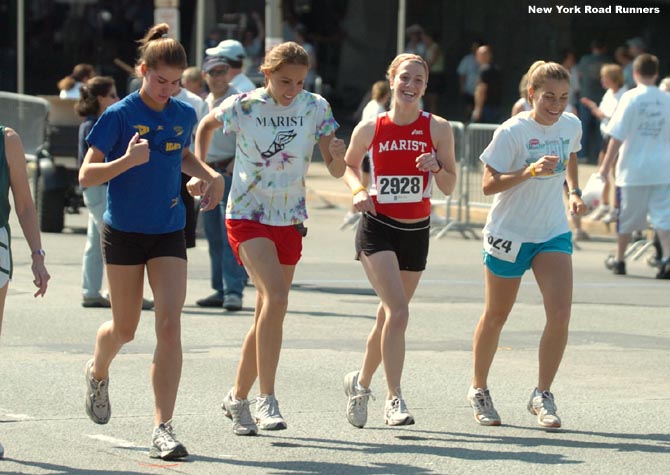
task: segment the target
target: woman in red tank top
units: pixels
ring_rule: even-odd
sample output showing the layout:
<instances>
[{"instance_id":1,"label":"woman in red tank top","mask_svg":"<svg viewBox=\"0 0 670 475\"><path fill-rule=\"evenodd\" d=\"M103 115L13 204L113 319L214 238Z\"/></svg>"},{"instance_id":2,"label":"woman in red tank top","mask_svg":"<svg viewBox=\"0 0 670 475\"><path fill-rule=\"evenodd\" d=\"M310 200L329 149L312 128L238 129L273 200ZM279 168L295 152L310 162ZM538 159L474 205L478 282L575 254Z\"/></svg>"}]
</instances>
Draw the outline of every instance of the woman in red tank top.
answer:
<instances>
[{"instance_id":1,"label":"woman in red tank top","mask_svg":"<svg viewBox=\"0 0 670 475\"><path fill-rule=\"evenodd\" d=\"M407 408L400 389L405 353L405 332L409 316L409 303L425 267L428 248L430 217L430 183L433 176L438 187L446 196L453 191L456 179L453 133L447 120L420 110L419 105L428 81L428 66L420 56L403 53L394 59L387 70L392 93L391 111L357 124L345 157L347 168L343 179L352 192L354 208L363 213L356 237L356 256L362 263L370 281L380 299L375 323L368 338L362 369L345 375L344 388L348 397L347 418L355 427L363 427L367 420L367 404L372 392L369 388L374 372L382 362L387 382L387 393L384 414L385 423L392 426L414 424L414 418ZM369 189L361 184L361 165L364 155L369 152L371 159L371 183Z\"/></svg>"}]
</instances>

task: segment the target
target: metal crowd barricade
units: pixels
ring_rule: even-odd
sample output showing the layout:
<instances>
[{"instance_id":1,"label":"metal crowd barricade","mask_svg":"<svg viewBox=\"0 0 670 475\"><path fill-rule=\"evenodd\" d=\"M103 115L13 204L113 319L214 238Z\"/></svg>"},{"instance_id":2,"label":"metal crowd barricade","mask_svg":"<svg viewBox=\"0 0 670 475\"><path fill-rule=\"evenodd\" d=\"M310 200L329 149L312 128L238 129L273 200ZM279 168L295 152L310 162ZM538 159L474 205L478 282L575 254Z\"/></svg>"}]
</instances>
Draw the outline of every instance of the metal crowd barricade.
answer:
<instances>
[{"instance_id":1,"label":"metal crowd barricade","mask_svg":"<svg viewBox=\"0 0 670 475\"><path fill-rule=\"evenodd\" d=\"M49 104L46 100L37 97L9 92L0 91L0 124L14 129L21 137L27 160L35 161L41 152L46 149L47 137L47 118L49 111Z\"/></svg>"},{"instance_id":2,"label":"metal crowd barricade","mask_svg":"<svg viewBox=\"0 0 670 475\"><path fill-rule=\"evenodd\" d=\"M451 230L456 230L465 236L467 229L464 225L462 212L463 208L462 198L464 195L464 185L458 174L456 189L452 195L446 196L441 192L437 186L433 186L431 202L432 205L438 207L444 206L444 218L434 213L431 216L431 234L435 235L437 238L441 238ZM454 138L455 157L457 166L461 167L465 159L465 126L462 122L454 121L450 121ZM455 206L455 214L453 209Z\"/></svg>"},{"instance_id":3,"label":"metal crowd barricade","mask_svg":"<svg viewBox=\"0 0 670 475\"><path fill-rule=\"evenodd\" d=\"M463 199L464 207L464 223L475 238L474 227L481 228L484 224L493 200L493 196L485 196L482 190L482 165L479 159L481 154L491 141L498 124L469 124L466 130L466 138L465 142L466 152L466 159L461 170L461 178L464 182L465 194Z\"/></svg>"},{"instance_id":4,"label":"metal crowd barricade","mask_svg":"<svg viewBox=\"0 0 670 475\"><path fill-rule=\"evenodd\" d=\"M499 124L470 124L466 126L459 122L451 122L455 140L456 157L459 170L458 175L456 196L446 197L446 221L434 227L433 233L437 238L441 238L451 230L458 230L464 238L472 237L478 239L475 228L481 228L484 223L493 199L493 196L485 196L481 190L481 166L479 157L491 140ZM452 219L452 200L456 205L456 217ZM438 198L435 194L434 205Z\"/></svg>"}]
</instances>

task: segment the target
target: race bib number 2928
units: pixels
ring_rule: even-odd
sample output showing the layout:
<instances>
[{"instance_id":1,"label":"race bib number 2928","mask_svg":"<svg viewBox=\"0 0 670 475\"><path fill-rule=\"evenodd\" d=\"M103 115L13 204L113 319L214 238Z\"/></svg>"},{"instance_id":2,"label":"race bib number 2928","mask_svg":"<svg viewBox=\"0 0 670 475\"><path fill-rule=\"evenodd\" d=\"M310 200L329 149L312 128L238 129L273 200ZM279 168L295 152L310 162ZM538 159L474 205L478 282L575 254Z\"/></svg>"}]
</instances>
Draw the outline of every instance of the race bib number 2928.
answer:
<instances>
[{"instance_id":1,"label":"race bib number 2928","mask_svg":"<svg viewBox=\"0 0 670 475\"><path fill-rule=\"evenodd\" d=\"M400 175L395 176L379 176L377 180L377 199L379 203L409 203L420 202L423 197L423 176L419 175L410 175L406 176Z\"/></svg>"},{"instance_id":2,"label":"race bib number 2928","mask_svg":"<svg viewBox=\"0 0 670 475\"><path fill-rule=\"evenodd\" d=\"M484 242L483 243L485 252L490 255L499 259L512 263L516 262L516 259L521 246L521 242L500 238L487 233L483 237Z\"/></svg>"}]
</instances>

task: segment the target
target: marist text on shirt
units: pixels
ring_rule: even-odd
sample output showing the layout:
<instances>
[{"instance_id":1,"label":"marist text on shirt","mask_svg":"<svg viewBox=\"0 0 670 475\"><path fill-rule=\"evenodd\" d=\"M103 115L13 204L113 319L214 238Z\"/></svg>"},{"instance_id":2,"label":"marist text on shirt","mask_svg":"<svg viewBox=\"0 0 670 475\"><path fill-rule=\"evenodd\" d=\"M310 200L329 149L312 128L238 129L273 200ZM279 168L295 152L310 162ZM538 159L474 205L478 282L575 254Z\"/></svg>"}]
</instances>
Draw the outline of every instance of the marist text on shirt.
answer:
<instances>
[{"instance_id":1,"label":"marist text on shirt","mask_svg":"<svg viewBox=\"0 0 670 475\"><path fill-rule=\"evenodd\" d=\"M274 128L281 127L288 127L303 126L305 117L300 115L298 116L282 116L256 117L256 122L257 126L262 127L267 127L269 126Z\"/></svg>"},{"instance_id":2,"label":"marist text on shirt","mask_svg":"<svg viewBox=\"0 0 670 475\"><path fill-rule=\"evenodd\" d=\"M429 145L427 142L418 140L399 140L387 140L378 143L378 153L381 153L391 151L407 151L424 153L429 152Z\"/></svg>"}]
</instances>

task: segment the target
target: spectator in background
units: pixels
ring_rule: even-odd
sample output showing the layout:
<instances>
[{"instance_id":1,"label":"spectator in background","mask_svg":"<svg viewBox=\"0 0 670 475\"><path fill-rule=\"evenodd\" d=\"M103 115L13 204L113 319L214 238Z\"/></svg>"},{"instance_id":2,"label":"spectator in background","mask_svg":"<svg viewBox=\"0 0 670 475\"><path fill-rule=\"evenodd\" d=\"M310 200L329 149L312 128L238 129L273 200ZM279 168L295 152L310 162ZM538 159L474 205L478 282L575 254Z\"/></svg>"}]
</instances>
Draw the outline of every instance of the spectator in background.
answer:
<instances>
[{"instance_id":1,"label":"spectator in background","mask_svg":"<svg viewBox=\"0 0 670 475\"><path fill-rule=\"evenodd\" d=\"M202 74L199 68L193 66L187 68L183 73L181 79L181 85L182 89L190 92L202 99L207 95L204 85ZM187 96L184 93L183 97L178 97L180 100ZM198 112L197 107L195 112Z\"/></svg>"},{"instance_id":2,"label":"spectator in background","mask_svg":"<svg viewBox=\"0 0 670 475\"><path fill-rule=\"evenodd\" d=\"M615 64L605 64L601 69L601 82L606 91L599 105L585 97L581 98L581 102L590 110L592 115L600 121L600 131L603 138L602 146L598 158L598 164L601 165L609 142L609 136L607 132L607 126L616 109L618 103L621 97L628 88L624 84L623 71L619 65ZM594 213L591 217L592 220L602 220L609 223L615 220L618 213L618 207L610 208L610 194L611 190L609 177L605 176L605 184L601 203Z\"/></svg>"},{"instance_id":3,"label":"spectator in background","mask_svg":"<svg viewBox=\"0 0 670 475\"><path fill-rule=\"evenodd\" d=\"M633 73L637 86L623 94L609 125L608 132L611 137L600 171L601 176L607 176L616 156L616 183L620 198L620 211L617 230L617 255L608 257L605 264L614 274L625 275L626 271L624 256L634 230L646 229L648 220L656 231L662 251L662 258L656 278L670 280L670 154L670 96L657 88L655 84L658 74L658 58L646 53L638 56L633 63Z\"/></svg>"},{"instance_id":4,"label":"spectator in background","mask_svg":"<svg viewBox=\"0 0 670 475\"><path fill-rule=\"evenodd\" d=\"M667 93L670 93L670 77L666 77L660 82L659 87L660 90Z\"/></svg>"},{"instance_id":5,"label":"spectator in background","mask_svg":"<svg viewBox=\"0 0 670 475\"><path fill-rule=\"evenodd\" d=\"M439 99L441 91L443 91L445 86L445 71L444 56L441 48L437 41L436 35L430 31L424 31L423 36L426 47L425 59L429 67L429 79L425 95L425 109L434 114L439 114Z\"/></svg>"},{"instance_id":6,"label":"spectator in background","mask_svg":"<svg viewBox=\"0 0 670 475\"><path fill-rule=\"evenodd\" d=\"M423 36L424 32L423 28L417 24L413 24L406 29L407 38L407 42L405 47L404 52L410 54L415 54L424 58L426 54L426 46L424 42Z\"/></svg>"},{"instance_id":7,"label":"spectator in background","mask_svg":"<svg viewBox=\"0 0 670 475\"><path fill-rule=\"evenodd\" d=\"M87 229L87 240L84 251L82 267L82 307L100 307L107 308L111 306L109 299L100 292L104 273L100 237L100 231L102 227L102 217L106 207L107 182L99 185L83 188L83 199L89 214ZM85 118L79 127L78 154L78 167L81 167L85 154L88 149L86 138L99 116L112 104L118 101L118 97L113 78L96 76L88 80L86 84L80 87L80 98L74 107L77 114Z\"/></svg>"},{"instance_id":8,"label":"spectator in background","mask_svg":"<svg viewBox=\"0 0 670 475\"><path fill-rule=\"evenodd\" d=\"M578 63L580 99L586 98L595 103L599 103L605 92L601 84L600 77L600 70L604 64L611 62L606 55L607 48L603 40L596 39L591 42L591 53L583 56ZM579 156L583 158L587 158L591 155L596 156L601 147L602 137L599 130L599 125L597 120L591 113L589 109L583 102L578 102L578 116L582 123L582 146Z\"/></svg>"},{"instance_id":9,"label":"spectator in background","mask_svg":"<svg viewBox=\"0 0 670 475\"><path fill-rule=\"evenodd\" d=\"M246 28L243 34L242 42L245 50L246 57L244 61L244 73L248 76L257 76L261 74L259 68L264 56L264 45L265 33L264 24L259 14L255 10L251 14L255 26Z\"/></svg>"},{"instance_id":10,"label":"spectator in background","mask_svg":"<svg viewBox=\"0 0 670 475\"><path fill-rule=\"evenodd\" d=\"M474 94L479 79L480 67L476 59L475 54L477 50L483 43L481 40L477 39L472 43L470 52L461 59L457 68L459 79L460 93L463 99L465 107L465 120L470 121L474 107Z\"/></svg>"},{"instance_id":11,"label":"spectator in background","mask_svg":"<svg viewBox=\"0 0 670 475\"><path fill-rule=\"evenodd\" d=\"M622 68L624 84L628 90L634 86L634 81L632 71L632 61L633 59L630 54L628 46L620 46L615 49L614 58L617 64Z\"/></svg>"},{"instance_id":12,"label":"spectator in background","mask_svg":"<svg viewBox=\"0 0 670 475\"><path fill-rule=\"evenodd\" d=\"M565 111L577 115L578 110L577 106L579 95L579 76L575 52L570 48L565 48L561 53L561 58L560 63L570 74L570 91L568 100L568 104Z\"/></svg>"},{"instance_id":13,"label":"spectator in background","mask_svg":"<svg viewBox=\"0 0 670 475\"><path fill-rule=\"evenodd\" d=\"M181 174L182 180L180 194L186 210L186 218L184 230L187 248L194 248L196 245L196 236L197 214L195 199L190 195L186 186L191 177L183 172ZM187 68L182 75L181 86L173 96L174 98L190 104L195 110L198 123L208 112L208 108L206 103L199 95L184 87L183 84L184 74L190 69L194 71L188 74L197 73L202 85L202 74L198 68ZM195 137L195 129L194 127L192 142Z\"/></svg>"},{"instance_id":14,"label":"spectator in background","mask_svg":"<svg viewBox=\"0 0 670 475\"><path fill-rule=\"evenodd\" d=\"M243 62L246 57L246 53L243 45L237 40L229 39L220 42L216 47L206 49L207 56L215 56L225 58L226 62L229 66L229 70L225 80L239 92L248 92L256 89L256 86L242 71Z\"/></svg>"},{"instance_id":15,"label":"spectator in background","mask_svg":"<svg viewBox=\"0 0 670 475\"><path fill-rule=\"evenodd\" d=\"M200 214L204 227L210 261L211 286L215 293L197 300L196 304L201 307L222 307L229 311L241 310L244 286L248 277L244 267L238 263L230 244L225 226L225 211L232 182L236 144L236 134L214 133L206 157L197 157L205 160L208 165L220 173L224 177L225 189L224 194L218 206ZM210 92L206 99L208 112L214 110L227 98L239 92L226 81L229 66L223 57L207 57L203 65L204 76Z\"/></svg>"},{"instance_id":16,"label":"spectator in background","mask_svg":"<svg viewBox=\"0 0 670 475\"><path fill-rule=\"evenodd\" d=\"M307 29L304 25L300 24L295 28L295 42L302 46L307 53L308 54L310 63L307 76L305 77L304 89L314 93L314 91L317 74L316 70L317 66L317 61L315 48L312 43L308 42Z\"/></svg>"},{"instance_id":17,"label":"spectator in background","mask_svg":"<svg viewBox=\"0 0 670 475\"><path fill-rule=\"evenodd\" d=\"M528 111L532 110L532 106L528 100L528 96L527 85L528 81L526 72L521 78L519 85L519 98L514 104L511 111L511 117L521 112Z\"/></svg>"},{"instance_id":18,"label":"spectator in background","mask_svg":"<svg viewBox=\"0 0 670 475\"><path fill-rule=\"evenodd\" d=\"M475 103L472 115L472 121L482 123L491 123L496 124L500 122L502 95L502 79L500 71L493 62L493 54L490 45L482 45L477 49L475 57L480 67L480 72L478 81L475 91Z\"/></svg>"},{"instance_id":19,"label":"spectator in background","mask_svg":"<svg viewBox=\"0 0 670 475\"><path fill-rule=\"evenodd\" d=\"M72 73L59 81L57 85L60 92L58 96L62 99L80 99L80 87L90 78L96 73L92 65L84 63L76 65L73 69Z\"/></svg>"},{"instance_id":20,"label":"spectator in background","mask_svg":"<svg viewBox=\"0 0 670 475\"><path fill-rule=\"evenodd\" d=\"M636 88L636 83L633 72L633 61L640 55L646 52L646 45L641 37L636 37L626 41L626 45L628 48L628 53L631 61L624 68L624 82L628 89Z\"/></svg>"}]
</instances>

